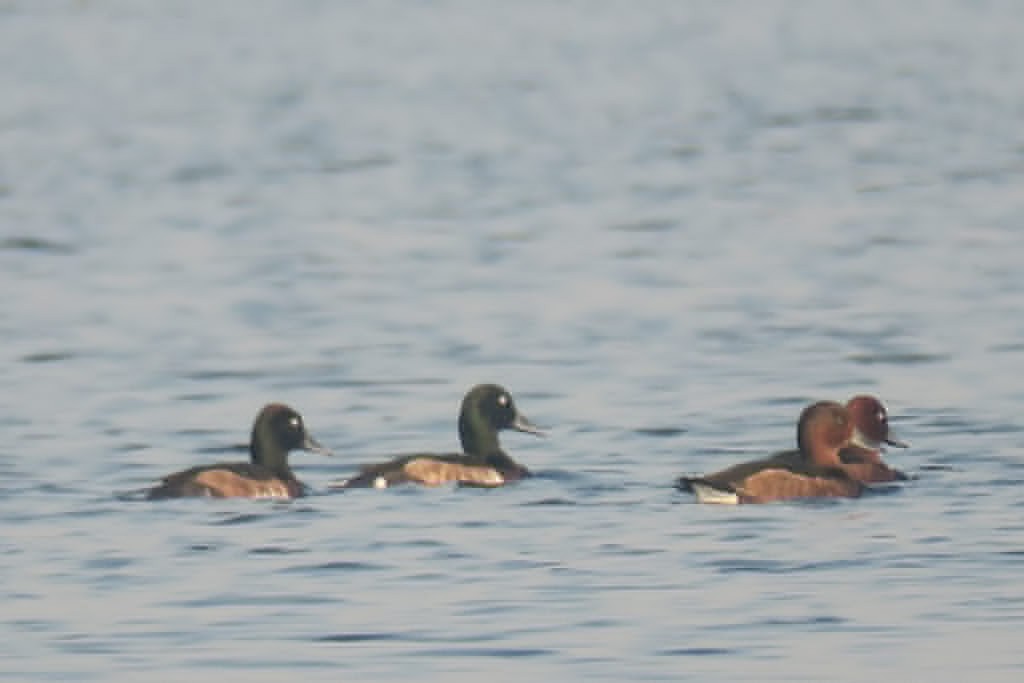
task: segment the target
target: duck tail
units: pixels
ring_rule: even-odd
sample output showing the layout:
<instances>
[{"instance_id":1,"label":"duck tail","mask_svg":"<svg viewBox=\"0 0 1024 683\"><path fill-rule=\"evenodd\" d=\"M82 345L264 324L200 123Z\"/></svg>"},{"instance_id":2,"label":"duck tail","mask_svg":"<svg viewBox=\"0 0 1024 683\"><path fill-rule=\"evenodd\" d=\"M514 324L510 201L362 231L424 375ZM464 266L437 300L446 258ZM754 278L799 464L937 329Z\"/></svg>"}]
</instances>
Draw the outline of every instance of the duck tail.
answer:
<instances>
[{"instance_id":1,"label":"duck tail","mask_svg":"<svg viewBox=\"0 0 1024 683\"><path fill-rule=\"evenodd\" d=\"M136 489L125 491L115 491L113 495L116 500L127 502L133 502L159 499L159 496L153 494L160 488L147 487L145 488Z\"/></svg>"},{"instance_id":2,"label":"duck tail","mask_svg":"<svg viewBox=\"0 0 1024 683\"><path fill-rule=\"evenodd\" d=\"M693 493L696 480L696 478L692 477L682 476L676 482L675 487L682 492Z\"/></svg>"}]
</instances>

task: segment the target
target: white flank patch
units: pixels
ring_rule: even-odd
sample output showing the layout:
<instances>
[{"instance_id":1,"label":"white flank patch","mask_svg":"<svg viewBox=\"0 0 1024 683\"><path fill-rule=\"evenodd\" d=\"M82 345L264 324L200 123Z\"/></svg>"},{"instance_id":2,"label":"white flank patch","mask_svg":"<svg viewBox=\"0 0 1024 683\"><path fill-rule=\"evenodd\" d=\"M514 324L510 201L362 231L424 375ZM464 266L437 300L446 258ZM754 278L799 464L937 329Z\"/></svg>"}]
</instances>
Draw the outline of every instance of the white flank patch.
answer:
<instances>
[{"instance_id":1,"label":"white flank patch","mask_svg":"<svg viewBox=\"0 0 1024 683\"><path fill-rule=\"evenodd\" d=\"M290 499L291 497L285 487L273 485L265 485L252 497L267 499Z\"/></svg>"},{"instance_id":2,"label":"white flank patch","mask_svg":"<svg viewBox=\"0 0 1024 683\"><path fill-rule=\"evenodd\" d=\"M739 498L736 493L715 488L705 484L696 482L692 482L692 487L698 502L712 504L727 504L734 505L739 503Z\"/></svg>"},{"instance_id":3,"label":"white flank patch","mask_svg":"<svg viewBox=\"0 0 1024 683\"><path fill-rule=\"evenodd\" d=\"M499 486L505 483L504 477L499 472L492 470L485 475L481 483L494 486Z\"/></svg>"}]
</instances>

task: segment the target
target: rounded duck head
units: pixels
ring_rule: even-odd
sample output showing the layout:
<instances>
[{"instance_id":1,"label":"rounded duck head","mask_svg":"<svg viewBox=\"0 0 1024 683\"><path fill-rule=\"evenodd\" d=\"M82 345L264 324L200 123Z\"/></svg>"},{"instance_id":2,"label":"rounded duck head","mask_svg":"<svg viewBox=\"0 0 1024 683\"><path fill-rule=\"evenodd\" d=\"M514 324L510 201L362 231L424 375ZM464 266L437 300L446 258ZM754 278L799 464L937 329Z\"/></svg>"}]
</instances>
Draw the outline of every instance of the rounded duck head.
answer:
<instances>
[{"instance_id":1,"label":"rounded duck head","mask_svg":"<svg viewBox=\"0 0 1024 683\"><path fill-rule=\"evenodd\" d=\"M312 437L307 431L301 415L289 406L278 403L270 403L263 407L254 421L250 442L250 455L252 463L264 466L272 471L287 471L287 454L293 450L300 450L327 455L332 454Z\"/></svg>"},{"instance_id":2,"label":"rounded duck head","mask_svg":"<svg viewBox=\"0 0 1024 683\"><path fill-rule=\"evenodd\" d=\"M858 395L849 400L846 405L854 425L854 433L851 441L852 445L868 451L879 451L884 445L905 448L909 445L897 438L889 426L887 410L878 398L868 395Z\"/></svg>"},{"instance_id":3,"label":"rounded duck head","mask_svg":"<svg viewBox=\"0 0 1024 683\"><path fill-rule=\"evenodd\" d=\"M474 387L465 395L460 412L458 427L463 450L466 454L485 454L499 450L497 435L500 430L509 429L543 436L543 432L519 412L510 393L498 384L481 384Z\"/></svg>"},{"instance_id":4,"label":"rounded duck head","mask_svg":"<svg viewBox=\"0 0 1024 683\"><path fill-rule=\"evenodd\" d=\"M301 417L294 409L282 404L273 403L263 406L254 421L250 441L250 463L232 462L197 466L165 476L158 485L145 491L145 498L149 500L200 496L222 498L246 497L253 498L294 498L304 494L304 487L294 475L288 464L288 452L299 449L331 455L328 451L308 434Z\"/></svg>"},{"instance_id":5,"label":"rounded duck head","mask_svg":"<svg viewBox=\"0 0 1024 683\"><path fill-rule=\"evenodd\" d=\"M854 431L853 422L847 409L841 404L830 401L820 401L810 405L803 410L799 418L797 440L799 451L806 460L819 466L828 467L840 465L839 450L850 442Z\"/></svg>"}]
</instances>

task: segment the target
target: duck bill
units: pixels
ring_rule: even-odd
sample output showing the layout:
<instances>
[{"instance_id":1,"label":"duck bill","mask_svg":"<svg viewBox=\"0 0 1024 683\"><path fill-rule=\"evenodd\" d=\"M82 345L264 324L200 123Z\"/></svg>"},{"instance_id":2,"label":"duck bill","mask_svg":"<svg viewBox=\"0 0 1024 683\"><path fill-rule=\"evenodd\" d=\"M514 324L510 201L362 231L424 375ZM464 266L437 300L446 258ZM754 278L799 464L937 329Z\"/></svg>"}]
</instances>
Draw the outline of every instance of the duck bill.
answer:
<instances>
[{"instance_id":1,"label":"duck bill","mask_svg":"<svg viewBox=\"0 0 1024 683\"><path fill-rule=\"evenodd\" d=\"M311 436L307 434L304 439L300 447L302 450L313 453L328 456L334 456L333 452L326 448Z\"/></svg>"},{"instance_id":2,"label":"duck bill","mask_svg":"<svg viewBox=\"0 0 1024 683\"><path fill-rule=\"evenodd\" d=\"M546 436L546 432L532 423L527 418L518 413L510 426L514 430L539 436Z\"/></svg>"}]
</instances>

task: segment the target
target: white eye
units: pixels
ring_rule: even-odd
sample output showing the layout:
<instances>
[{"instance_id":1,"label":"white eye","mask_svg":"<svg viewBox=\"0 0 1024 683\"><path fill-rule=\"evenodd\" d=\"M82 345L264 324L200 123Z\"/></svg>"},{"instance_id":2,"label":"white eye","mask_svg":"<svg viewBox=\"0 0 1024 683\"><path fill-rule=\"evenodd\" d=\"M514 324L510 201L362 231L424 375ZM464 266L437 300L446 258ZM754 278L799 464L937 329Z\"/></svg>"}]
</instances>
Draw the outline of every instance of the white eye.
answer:
<instances>
[{"instance_id":1,"label":"white eye","mask_svg":"<svg viewBox=\"0 0 1024 683\"><path fill-rule=\"evenodd\" d=\"M876 420L880 423L885 423L887 419L886 415L884 411L879 411L876 415Z\"/></svg>"},{"instance_id":2,"label":"white eye","mask_svg":"<svg viewBox=\"0 0 1024 683\"><path fill-rule=\"evenodd\" d=\"M291 427L298 428L301 426L301 422L299 418L297 417L293 417L289 419L289 424Z\"/></svg>"},{"instance_id":3,"label":"white eye","mask_svg":"<svg viewBox=\"0 0 1024 683\"><path fill-rule=\"evenodd\" d=\"M505 394L500 394L497 401L500 406L507 406L509 401L509 397Z\"/></svg>"}]
</instances>

